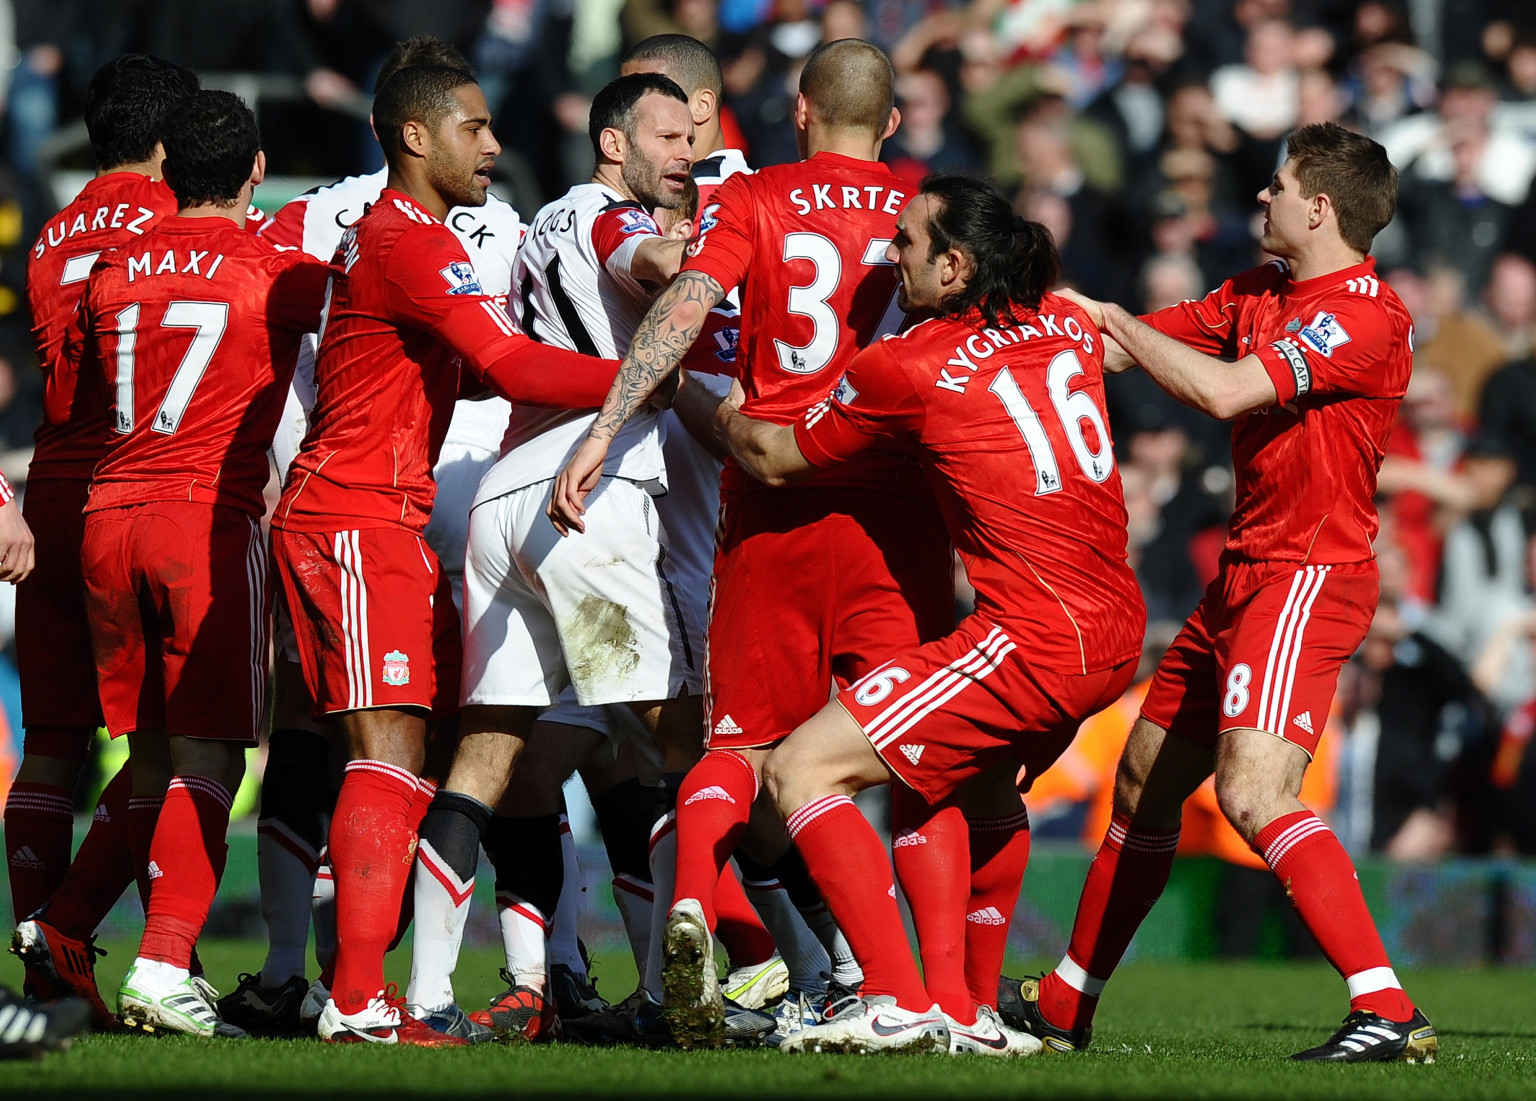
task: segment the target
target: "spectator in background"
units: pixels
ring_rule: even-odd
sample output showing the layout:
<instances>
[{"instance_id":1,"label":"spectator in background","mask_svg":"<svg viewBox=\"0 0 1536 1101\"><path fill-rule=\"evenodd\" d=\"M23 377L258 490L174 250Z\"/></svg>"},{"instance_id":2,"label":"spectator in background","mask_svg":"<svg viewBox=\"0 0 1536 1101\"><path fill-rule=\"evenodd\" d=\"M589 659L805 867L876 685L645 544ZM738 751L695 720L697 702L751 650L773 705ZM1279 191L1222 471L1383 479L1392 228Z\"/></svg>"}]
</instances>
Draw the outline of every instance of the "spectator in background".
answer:
<instances>
[{"instance_id":1,"label":"spectator in background","mask_svg":"<svg viewBox=\"0 0 1536 1101\"><path fill-rule=\"evenodd\" d=\"M1507 253L1494 260L1483 296L1488 315L1496 330L1505 355L1511 360L1531 358L1536 349L1536 264L1519 254Z\"/></svg>"},{"instance_id":2,"label":"spectator in background","mask_svg":"<svg viewBox=\"0 0 1536 1101\"><path fill-rule=\"evenodd\" d=\"M928 174L943 171L968 171L978 166L975 151L969 140L951 120L949 92L942 77L932 70L921 69L899 76L896 83L897 102L901 115L901 124L896 133L882 145L881 158L898 175L915 184Z\"/></svg>"},{"instance_id":3,"label":"spectator in background","mask_svg":"<svg viewBox=\"0 0 1536 1101\"><path fill-rule=\"evenodd\" d=\"M1353 64L1346 86L1353 102L1346 117L1351 126L1379 141L1395 123L1421 112L1434 103L1435 89L1430 75L1434 67L1434 58L1422 51L1404 44L1384 42L1367 47Z\"/></svg>"},{"instance_id":4,"label":"spectator in background","mask_svg":"<svg viewBox=\"0 0 1536 1101\"><path fill-rule=\"evenodd\" d=\"M1414 319L1415 363L1438 369L1451 379L1458 415L1469 422L1478 413L1479 399L1486 377L1508 359L1496 332L1484 316L1466 307L1466 280L1460 271L1436 261L1423 270L1399 265L1387 270L1384 278L1402 298Z\"/></svg>"},{"instance_id":5,"label":"spectator in background","mask_svg":"<svg viewBox=\"0 0 1536 1101\"><path fill-rule=\"evenodd\" d=\"M1251 137L1265 141L1279 138L1296 125L1299 75L1292 60L1294 33L1289 23L1280 18L1261 20L1249 28L1242 64L1223 66L1212 73L1210 85L1216 106L1222 117Z\"/></svg>"},{"instance_id":6,"label":"spectator in background","mask_svg":"<svg viewBox=\"0 0 1536 1101\"><path fill-rule=\"evenodd\" d=\"M1087 105L1084 114L1105 126L1115 138L1130 177L1151 157L1163 132L1166 115L1160 84L1182 52L1182 41L1175 31L1148 26L1136 33L1126 45L1122 78L1106 89Z\"/></svg>"},{"instance_id":7,"label":"spectator in background","mask_svg":"<svg viewBox=\"0 0 1536 1101\"><path fill-rule=\"evenodd\" d=\"M1449 264L1461 273L1468 287L1483 287L1513 217L1513 207L1487 194L1482 183L1486 175L1481 169L1491 141L1487 128L1469 119L1446 124L1441 134L1451 156L1451 175L1446 179L1409 175L1402 189L1398 215L1412 255Z\"/></svg>"}]
</instances>

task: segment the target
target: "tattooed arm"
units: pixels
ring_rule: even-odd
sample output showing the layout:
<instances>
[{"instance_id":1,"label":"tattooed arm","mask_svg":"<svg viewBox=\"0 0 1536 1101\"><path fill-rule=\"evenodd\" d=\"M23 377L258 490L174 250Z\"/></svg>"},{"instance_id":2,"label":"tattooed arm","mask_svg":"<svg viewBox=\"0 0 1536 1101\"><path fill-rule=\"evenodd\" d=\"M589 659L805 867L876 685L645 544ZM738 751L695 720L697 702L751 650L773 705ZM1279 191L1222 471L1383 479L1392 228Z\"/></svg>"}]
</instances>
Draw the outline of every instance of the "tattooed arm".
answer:
<instances>
[{"instance_id":1,"label":"tattooed arm","mask_svg":"<svg viewBox=\"0 0 1536 1101\"><path fill-rule=\"evenodd\" d=\"M611 441L625 423L678 368L682 358L702 330L710 310L724 298L725 290L714 278L696 270L683 271L656 300L639 325L604 404L589 433L556 480L547 512L559 533L583 532L584 499L599 479Z\"/></svg>"}]
</instances>

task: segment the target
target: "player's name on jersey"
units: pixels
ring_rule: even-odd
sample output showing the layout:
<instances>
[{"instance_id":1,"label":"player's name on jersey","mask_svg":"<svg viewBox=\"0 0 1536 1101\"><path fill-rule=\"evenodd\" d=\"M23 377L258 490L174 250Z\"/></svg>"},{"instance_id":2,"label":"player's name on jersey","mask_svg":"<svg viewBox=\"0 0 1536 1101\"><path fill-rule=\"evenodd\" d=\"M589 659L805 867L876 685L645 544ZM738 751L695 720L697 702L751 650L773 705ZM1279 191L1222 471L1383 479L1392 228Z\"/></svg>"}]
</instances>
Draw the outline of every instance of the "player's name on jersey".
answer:
<instances>
[{"instance_id":1,"label":"player's name on jersey","mask_svg":"<svg viewBox=\"0 0 1536 1101\"><path fill-rule=\"evenodd\" d=\"M156 212L140 205L129 203L98 206L93 212L81 211L71 220L63 218L47 226L38 239L34 248L34 257L40 258L48 248L57 247L81 233L104 231L108 229L123 229L136 235L142 235L156 216Z\"/></svg>"},{"instance_id":2,"label":"player's name on jersey","mask_svg":"<svg viewBox=\"0 0 1536 1101\"><path fill-rule=\"evenodd\" d=\"M942 370L935 386L961 393L971 376L952 374L948 367L962 368L974 373L979 370L978 362L991 357L995 352L1037 337L1053 336L1065 338L1081 344L1085 353L1091 355L1094 347L1094 335L1092 330L1085 331L1076 318L1068 314L1058 325L1057 314L1036 314L1039 327L1029 323L1003 329L983 328L979 333L973 333L954 349L954 355Z\"/></svg>"},{"instance_id":3,"label":"player's name on jersey","mask_svg":"<svg viewBox=\"0 0 1536 1101\"><path fill-rule=\"evenodd\" d=\"M875 185L858 186L827 184L813 184L809 189L795 188L787 195L790 202L802 216L824 209L833 209L879 211L895 217L899 214L907 197L905 192L894 188Z\"/></svg>"},{"instance_id":4,"label":"player's name on jersey","mask_svg":"<svg viewBox=\"0 0 1536 1101\"><path fill-rule=\"evenodd\" d=\"M145 252L137 256L129 255L127 267L127 279L131 284L138 278L165 274L198 275L211 280L225 258L223 253L210 254L212 250L188 250L183 253L167 249L163 253Z\"/></svg>"}]
</instances>

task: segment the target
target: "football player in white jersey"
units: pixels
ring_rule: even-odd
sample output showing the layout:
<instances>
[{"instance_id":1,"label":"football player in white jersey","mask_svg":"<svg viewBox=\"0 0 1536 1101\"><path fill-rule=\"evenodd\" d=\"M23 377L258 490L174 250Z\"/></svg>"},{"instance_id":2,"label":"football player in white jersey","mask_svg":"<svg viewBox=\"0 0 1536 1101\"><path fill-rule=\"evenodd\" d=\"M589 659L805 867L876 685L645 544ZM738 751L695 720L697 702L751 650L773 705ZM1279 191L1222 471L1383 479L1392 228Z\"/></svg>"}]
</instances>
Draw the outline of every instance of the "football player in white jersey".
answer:
<instances>
[{"instance_id":1,"label":"football player in white jersey","mask_svg":"<svg viewBox=\"0 0 1536 1101\"><path fill-rule=\"evenodd\" d=\"M536 719L570 685L581 705L630 704L664 745L699 728L699 641L685 639L664 533L651 497L667 489L656 415L644 417L619 441L596 496L612 518L601 542L562 542L543 517L554 476L585 433L594 414L514 406L501 457L482 482L471 515L465 566L465 655L461 738L449 778L421 826L414 888L417 923L408 1003L419 1017L453 1011L451 981L481 840ZM684 92L667 78L646 74L615 80L595 97L589 129L598 163L593 179L542 209L531 221L513 273L513 314L531 336L590 354L618 357L656 292L678 271L685 242L662 235L649 210L681 205L692 159L693 128ZM545 933L558 898L558 803L561 781L591 750L590 744L546 774L549 782L516 790L515 808L525 831L512 842L526 871L516 889L518 904L501 912L525 931L528 949L509 961L510 990L492 1006L488 1019L499 1034L538 1038L553 1012L546 996Z\"/></svg>"},{"instance_id":2,"label":"football player in white jersey","mask_svg":"<svg viewBox=\"0 0 1536 1101\"><path fill-rule=\"evenodd\" d=\"M311 986L304 979L312 895L316 895L316 952L324 969L334 943L334 925L328 905L329 876L321 870L324 822L335 797L330 787L329 724L314 721L291 639L291 628L279 601L279 642L274 680L276 695L258 829L258 851L263 915L269 931L269 952L259 973L242 977L238 989L220 1001L220 1011L254 1035L313 1030L301 1022L301 1003L312 1018L324 1004L328 985L323 976ZM434 474L439 486L426 537L460 594L469 508L481 476L494 462L507 423L509 404L497 397L458 403ZM303 194L283 206L260 230L264 239L330 261L345 229L358 219L385 187L385 169L368 175L349 177ZM484 206L453 208L446 221L464 246L487 293L504 294L511 288L512 268L524 228L516 209L490 194ZM301 345L299 361L271 452L282 477L307 431L315 394L313 379L316 338L311 334ZM459 51L426 35L399 42L380 71L376 88L402 67L430 64L469 69Z\"/></svg>"}]
</instances>

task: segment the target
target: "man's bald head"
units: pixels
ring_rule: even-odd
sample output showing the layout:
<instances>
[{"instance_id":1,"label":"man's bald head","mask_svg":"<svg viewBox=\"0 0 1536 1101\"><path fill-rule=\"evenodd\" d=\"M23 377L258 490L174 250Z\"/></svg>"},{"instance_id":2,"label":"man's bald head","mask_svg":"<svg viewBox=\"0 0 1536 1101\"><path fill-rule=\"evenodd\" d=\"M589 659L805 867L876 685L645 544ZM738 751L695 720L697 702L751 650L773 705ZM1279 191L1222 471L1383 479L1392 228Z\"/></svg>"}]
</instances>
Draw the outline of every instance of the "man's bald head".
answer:
<instances>
[{"instance_id":1,"label":"man's bald head","mask_svg":"<svg viewBox=\"0 0 1536 1101\"><path fill-rule=\"evenodd\" d=\"M669 33L651 36L636 45L621 59L621 73L654 72L667 76L681 86L690 99L701 90L711 91L717 100L723 95L723 77L719 61L706 45L687 35Z\"/></svg>"},{"instance_id":2,"label":"man's bald head","mask_svg":"<svg viewBox=\"0 0 1536 1101\"><path fill-rule=\"evenodd\" d=\"M799 91L804 96L815 122L830 129L866 131L878 136L886 130L894 105L895 72L889 58L878 47L858 39L843 39L819 46L809 57L800 76Z\"/></svg>"}]
</instances>

